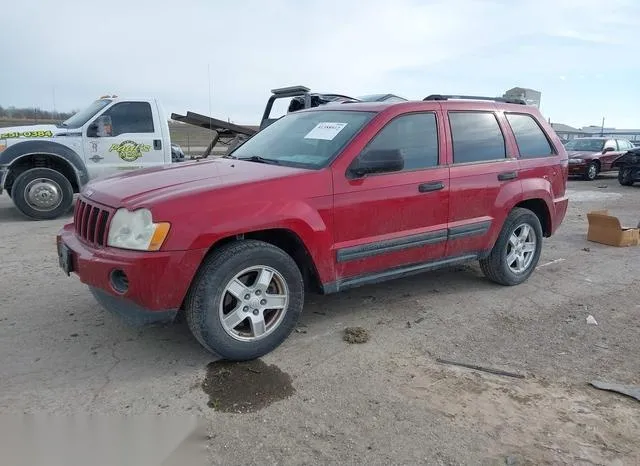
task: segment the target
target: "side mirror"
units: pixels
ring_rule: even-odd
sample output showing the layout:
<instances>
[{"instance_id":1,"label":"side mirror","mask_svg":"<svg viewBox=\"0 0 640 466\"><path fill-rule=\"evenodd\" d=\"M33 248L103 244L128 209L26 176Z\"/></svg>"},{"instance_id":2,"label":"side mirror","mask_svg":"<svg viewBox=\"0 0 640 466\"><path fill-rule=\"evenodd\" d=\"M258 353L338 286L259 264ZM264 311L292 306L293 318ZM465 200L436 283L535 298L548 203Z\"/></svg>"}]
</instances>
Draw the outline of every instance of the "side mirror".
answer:
<instances>
[{"instance_id":1,"label":"side mirror","mask_svg":"<svg viewBox=\"0 0 640 466\"><path fill-rule=\"evenodd\" d=\"M363 152L356 158L349 170L350 175L355 178L360 178L369 174L401 171L404 167L404 160L398 149L391 150L372 150Z\"/></svg>"},{"instance_id":2,"label":"side mirror","mask_svg":"<svg viewBox=\"0 0 640 466\"><path fill-rule=\"evenodd\" d=\"M90 124L87 129L87 137L98 137L98 127L97 123L93 122L95 123Z\"/></svg>"},{"instance_id":3,"label":"side mirror","mask_svg":"<svg viewBox=\"0 0 640 466\"><path fill-rule=\"evenodd\" d=\"M603 151L603 153L606 153L611 152L616 150L615 148L611 147L605 147Z\"/></svg>"}]
</instances>

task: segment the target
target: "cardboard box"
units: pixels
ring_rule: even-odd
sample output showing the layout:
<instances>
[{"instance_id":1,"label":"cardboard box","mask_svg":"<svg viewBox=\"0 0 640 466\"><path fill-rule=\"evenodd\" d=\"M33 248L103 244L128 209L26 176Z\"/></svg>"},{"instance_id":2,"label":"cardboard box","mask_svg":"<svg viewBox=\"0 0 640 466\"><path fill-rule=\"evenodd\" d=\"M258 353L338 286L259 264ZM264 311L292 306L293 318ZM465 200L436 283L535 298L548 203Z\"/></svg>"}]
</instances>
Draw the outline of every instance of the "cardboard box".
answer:
<instances>
[{"instance_id":1,"label":"cardboard box","mask_svg":"<svg viewBox=\"0 0 640 466\"><path fill-rule=\"evenodd\" d=\"M618 247L622 247L640 245L640 229L636 228L622 227L618 218L614 216L610 216L607 210L601 210L599 211L592 211L587 214L589 226L588 230L587 239L590 241Z\"/></svg>"}]
</instances>

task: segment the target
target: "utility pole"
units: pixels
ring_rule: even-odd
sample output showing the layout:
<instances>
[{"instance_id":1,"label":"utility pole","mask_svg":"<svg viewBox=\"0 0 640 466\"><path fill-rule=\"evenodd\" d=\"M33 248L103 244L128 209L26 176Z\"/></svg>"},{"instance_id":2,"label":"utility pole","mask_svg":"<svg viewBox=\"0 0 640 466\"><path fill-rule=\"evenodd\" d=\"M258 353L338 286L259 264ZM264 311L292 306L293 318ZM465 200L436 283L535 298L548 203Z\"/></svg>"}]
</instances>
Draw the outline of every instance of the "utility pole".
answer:
<instances>
[{"instance_id":1,"label":"utility pole","mask_svg":"<svg viewBox=\"0 0 640 466\"><path fill-rule=\"evenodd\" d=\"M601 130L600 137L604 136L604 131L605 117L602 118Z\"/></svg>"},{"instance_id":2,"label":"utility pole","mask_svg":"<svg viewBox=\"0 0 640 466\"><path fill-rule=\"evenodd\" d=\"M53 86L52 89L53 107L53 115L52 115L54 119L57 119L56 99L55 90L55 86Z\"/></svg>"}]
</instances>

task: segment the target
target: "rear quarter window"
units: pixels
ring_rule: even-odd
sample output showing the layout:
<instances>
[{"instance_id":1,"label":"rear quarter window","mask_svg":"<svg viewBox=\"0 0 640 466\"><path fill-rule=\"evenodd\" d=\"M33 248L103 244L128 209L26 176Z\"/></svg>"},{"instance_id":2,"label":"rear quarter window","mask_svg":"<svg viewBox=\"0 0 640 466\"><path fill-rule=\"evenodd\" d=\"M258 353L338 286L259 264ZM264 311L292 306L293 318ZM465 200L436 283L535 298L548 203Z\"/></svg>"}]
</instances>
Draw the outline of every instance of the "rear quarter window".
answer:
<instances>
[{"instance_id":1,"label":"rear quarter window","mask_svg":"<svg viewBox=\"0 0 640 466\"><path fill-rule=\"evenodd\" d=\"M531 115L507 113L506 117L513 131L520 154L520 158L528 158L547 157L555 153L547 137L537 122Z\"/></svg>"}]
</instances>

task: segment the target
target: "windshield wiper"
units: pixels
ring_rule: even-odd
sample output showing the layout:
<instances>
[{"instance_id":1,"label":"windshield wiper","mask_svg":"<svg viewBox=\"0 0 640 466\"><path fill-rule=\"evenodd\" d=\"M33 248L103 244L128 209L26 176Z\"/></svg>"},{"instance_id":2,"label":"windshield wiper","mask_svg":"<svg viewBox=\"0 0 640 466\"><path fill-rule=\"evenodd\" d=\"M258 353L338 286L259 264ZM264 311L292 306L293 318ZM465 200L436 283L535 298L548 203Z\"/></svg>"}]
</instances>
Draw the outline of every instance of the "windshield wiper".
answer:
<instances>
[{"instance_id":1,"label":"windshield wiper","mask_svg":"<svg viewBox=\"0 0 640 466\"><path fill-rule=\"evenodd\" d=\"M273 159L266 158L256 155L252 155L254 156L246 157L247 158L241 157L237 157L237 159L241 160L245 160L255 162L269 164L279 165L280 161Z\"/></svg>"}]
</instances>

